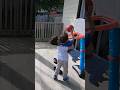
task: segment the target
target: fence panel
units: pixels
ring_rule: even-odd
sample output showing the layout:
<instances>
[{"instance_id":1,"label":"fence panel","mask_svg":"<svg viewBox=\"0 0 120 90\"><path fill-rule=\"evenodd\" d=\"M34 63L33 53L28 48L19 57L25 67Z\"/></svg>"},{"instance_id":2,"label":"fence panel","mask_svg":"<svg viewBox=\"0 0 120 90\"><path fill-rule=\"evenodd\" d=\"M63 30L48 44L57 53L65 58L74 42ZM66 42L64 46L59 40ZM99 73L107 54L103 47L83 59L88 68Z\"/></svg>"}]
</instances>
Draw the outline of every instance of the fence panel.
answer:
<instances>
[{"instance_id":1,"label":"fence panel","mask_svg":"<svg viewBox=\"0 0 120 90\"><path fill-rule=\"evenodd\" d=\"M50 38L54 35L58 35L58 36L62 33L63 29L63 23L59 23L49 22L35 22L35 37L36 41L49 41Z\"/></svg>"}]
</instances>

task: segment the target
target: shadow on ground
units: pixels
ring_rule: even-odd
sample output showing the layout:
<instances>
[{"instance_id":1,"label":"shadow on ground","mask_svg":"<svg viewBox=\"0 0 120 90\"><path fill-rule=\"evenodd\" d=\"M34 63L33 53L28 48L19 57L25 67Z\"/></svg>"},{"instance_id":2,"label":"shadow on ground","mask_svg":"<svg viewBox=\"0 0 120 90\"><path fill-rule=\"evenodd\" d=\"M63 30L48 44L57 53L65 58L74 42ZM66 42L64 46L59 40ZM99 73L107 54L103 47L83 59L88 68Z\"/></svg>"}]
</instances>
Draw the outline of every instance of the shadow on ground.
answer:
<instances>
[{"instance_id":1,"label":"shadow on ground","mask_svg":"<svg viewBox=\"0 0 120 90\"><path fill-rule=\"evenodd\" d=\"M0 55L4 55L17 54L22 54L33 53L34 54L35 47L34 43L35 45L34 38L26 37L18 37L20 38L12 37L5 37L7 38L3 37L0 37Z\"/></svg>"},{"instance_id":2,"label":"shadow on ground","mask_svg":"<svg viewBox=\"0 0 120 90\"><path fill-rule=\"evenodd\" d=\"M19 73L18 72L14 70L6 64L0 61L0 77L4 78L6 80L17 88L21 90L34 90L34 83L33 83ZM5 87L4 85L3 88ZM1 86L0 88L2 88Z\"/></svg>"}]
</instances>

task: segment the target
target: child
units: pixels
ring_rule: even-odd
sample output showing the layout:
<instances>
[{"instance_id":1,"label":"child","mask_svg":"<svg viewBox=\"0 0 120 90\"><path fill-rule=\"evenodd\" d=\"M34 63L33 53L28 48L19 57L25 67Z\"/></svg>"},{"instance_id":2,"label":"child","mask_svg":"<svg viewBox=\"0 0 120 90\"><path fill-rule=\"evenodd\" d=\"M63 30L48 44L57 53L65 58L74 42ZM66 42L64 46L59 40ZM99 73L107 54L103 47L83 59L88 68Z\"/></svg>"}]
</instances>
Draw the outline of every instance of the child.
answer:
<instances>
[{"instance_id":1,"label":"child","mask_svg":"<svg viewBox=\"0 0 120 90\"><path fill-rule=\"evenodd\" d=\"M79 61L80 52L78 50L74 49L73 42L73 40L67 40L65 43L62 43L63 46L69 47L68 50L68 52L71 56L73 61L76 62L78 59ZM57 45L57 44L56 41L57 42L58 38L55 38L58 36L53 36L50 42L52 44L55 45L55 44L54 44L52 43L56 43L56 44ZM63 34L65 39L66 37L68 39L68 34L66 33ZM57 63L57 59L55 57L53 60L56 65ZM61 70L60 70L59 74L62 75L63 74ZM56 68L56 66L54 66L54 71Z\"/></svg>"},{"instance_id":2,"label":"child","mask_svg":"<svg viewBox=\"0 0 120 90\"><path fill-rule=\"evenodd\" d=\"M67 73L68 75L68 47L66 46L61 45L67 42L65 41L69 40L67 39L69 38L64 35L61 35L59 39L58 40L57 53L58 54L57 57L57 67L55 71L54 78L54 80L57 80L57 77L60 71L61 66L63 66L63 80L66 81L69 79Z\"/></svg>"},{"instance_id":3,"label":"child","mask_svg":"<svg viewBox=\"0 0 120 90\"><path fill-rule=\"evenodd\" d=\"M71 40L69 39L66 41L67 42L61 45L69 47L68 53L71 55L73 61L76 62L78 59L79 61L80 52L74 48L74 44L73 46L74 40L74 36ZM63 34L65 35L63 36L68 37L68 34L66 33Z\"/></svg>"},{"instance_id":4,"label":"child","mask_svg":"<svg viewBox=\"0 0 120 90\"><path fill-rule=\"evenodd\" d=\"M74 49L73 42L74 44L74 40L70 40L68 39L65 44L64 42L62 45L65 46L69 47L68 53L71 55L73 61L75 62L80 59L79 56L80 56L80 52L78 50ZM53 36L50 41L51 44L53 45L57 45L58 36ZM57 61L55 57L54 59L54 63L57 64ZM68 37L68 34L66 33L63 34L65 35L63 36Z\"/></svg>"}]
</instances>

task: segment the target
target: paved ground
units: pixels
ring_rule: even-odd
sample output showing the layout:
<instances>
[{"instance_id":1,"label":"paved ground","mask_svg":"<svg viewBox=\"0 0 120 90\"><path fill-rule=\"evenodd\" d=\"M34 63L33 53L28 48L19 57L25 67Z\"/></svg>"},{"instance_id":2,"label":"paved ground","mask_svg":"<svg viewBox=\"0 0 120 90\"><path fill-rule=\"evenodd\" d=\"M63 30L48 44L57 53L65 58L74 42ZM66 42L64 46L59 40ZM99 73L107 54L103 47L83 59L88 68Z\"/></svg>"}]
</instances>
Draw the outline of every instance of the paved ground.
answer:
<instances>
[{"instance_id":1,"label":"paved ground","mask_svg":"<svg viewBox=\"0 0 120 90\"><path fill-rule=\"evenodd\" d=\"M58 77L59 81L54 81L53 78L54 73L53 68L54 64L52 60L53 58L56 54L56 47L51 45L47 43L43 43L39 42L41 43L36 43L36 47L35 54L36 52L35 61L35 90L85 90L85 80L79 78L79 77L76 72L72 69L72 65L80 64L78 63L80 62L74 63L72 61L70 57L69 62L69 74L68 74L70 78L70 81L69 82L65 82L62 80L62 76L60 76Z\"/></svg>"},{"instance_id":2,"label":"paved ground","mask_svg":"<svg viewBox=\"0 0 120 90\"><path fill-rule=\"evenodd\" d=\"M38 41L35 45L35 55L36 53L35 60L35 90L108 90L108 81L104 81L103 83L98 83L101 85L98 87L96 87L89 82L88 78L89 74L87 73L86 72L86 76L85 80L82 79L78 77L77 73L72 69L72 65L75 65L80 63L78 62L76 63L72 62L71 58L70 56L69 63L69 74L68 74L70 78L70 79L69 83L63 82L62 80L62 76L60 76L58 77L60 81L57 81L59 82L53 80L53 75L54 73L53 68L54 64L52 60L53 58L54 56L55 58L56 52L56 46L52 45L48 44L50 43L43 42L39 42L38 44Z\"/></svg>"},{"instance_id":3,"label":"paved ground","mask_svg":"<svg viewBox=\"0 0 120 90\"><path fill-rule=\"evenodd\" d=\"M108 88L108 82L106 81L100 84L100 87L98 88L89 83L88 78L86 78L86 81L82 79L79 78L77 74L72 68L71 66L74 65L79 64L79 62L75 63L72 62L71 58L70 56L69 65L69 70L70 82L68 83L62 81L62 76L59 76L59 81L57 82L53 80L53 75L54 73L53 68L54 64L52 60L53 58L56 54L56 47L51 45L47 43L43 43L43 42L36 43L36 47L35 52L36 53L35 60L34 59L34 43L31 43L31 39L29 38L0 38L0 90L34 90L34 78L31 77L34 77L34 70L35 70L35 86L35 90L85 90L85 83L86 85L86 90L107 90ZM34 62L35 64L35 69L34 68ZM32 71L33 73L31 73Z\"/></svg>"},{"instance_id":4,"label":"paved ground","mask_svg":"<svg viewBox=\"0 0 120 90\"><path fill-rule=\"evenodd\" d=\"M10 37L6 38L4 37L0 37L0 55L9 54L15 54L19 53L17 54L24 53L34 53L34 38L25 38L19 37L21 38Z\"/></svg>"},{"instance_id":5,"label":"paved ground","mask_svg":"<svg viewBox=\"0 0 120 90\"><path fill-rule=\"evenodd\" d=\"M30 38L4 38L0 37L0 90L34 90L34 45L31 45L35 43L33 42L34 43L30 42L33 40Z\"/></svg>"}]
</instances>

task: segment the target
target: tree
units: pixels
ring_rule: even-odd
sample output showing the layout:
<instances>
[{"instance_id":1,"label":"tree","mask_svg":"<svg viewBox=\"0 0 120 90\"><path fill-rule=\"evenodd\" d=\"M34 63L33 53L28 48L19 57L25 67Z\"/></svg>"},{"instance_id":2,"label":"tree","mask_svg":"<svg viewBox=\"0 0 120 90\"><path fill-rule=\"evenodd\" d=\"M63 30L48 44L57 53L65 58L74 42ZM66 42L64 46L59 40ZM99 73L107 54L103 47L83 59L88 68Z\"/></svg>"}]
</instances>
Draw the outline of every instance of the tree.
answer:
<instances>
[{"instance_id":1,"label":"tree","mask_svg":"<svg viewBox=\"0 0 120 90\"><path fill-rule=\"evenodd\" d=\"M59 9L63 8L64 2L64 0L36 0L35 5L35 9L37 10L41 10L41 9L49 11L47 12L49 13L50 12L52 8L56 8Z\"/></svg>"},{"instance_id":2,"label":"tree","mask_svg":"<svg viewBox=\"0 0 120 90\"><path fill-rule=\"evenodd\" d=\"M64 4L64 0L36 0L35 5L36 13L37 11L43 9L41 10L46 10L48 13L48 22L50 18L49 17L51 10L54 8L61 10L62 9Z\"/></svg>"}]
</instances>

